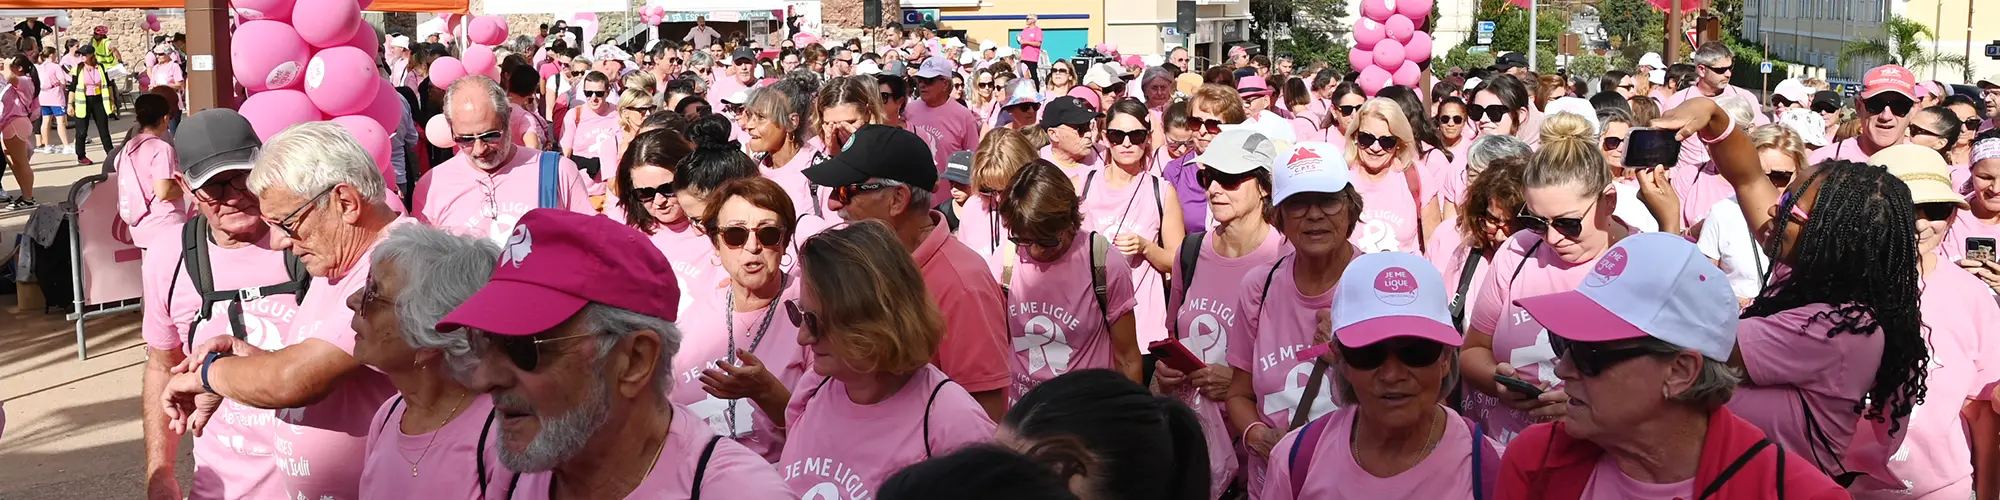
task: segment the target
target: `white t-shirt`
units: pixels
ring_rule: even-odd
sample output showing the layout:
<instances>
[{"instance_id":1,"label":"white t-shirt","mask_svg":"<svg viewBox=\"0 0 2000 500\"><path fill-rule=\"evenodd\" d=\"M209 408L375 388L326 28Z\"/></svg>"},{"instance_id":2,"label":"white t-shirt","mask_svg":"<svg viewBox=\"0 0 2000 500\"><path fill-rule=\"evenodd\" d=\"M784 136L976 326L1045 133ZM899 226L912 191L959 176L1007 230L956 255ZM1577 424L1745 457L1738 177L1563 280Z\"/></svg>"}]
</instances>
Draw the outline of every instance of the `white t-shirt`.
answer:
<instances>
[{"instance_id":1,"label":"white t-shirt","mask_svg":"<svg viewBox=\"0 0 2000 500\"><path fill-rule=\"evenodd\" d=\"M1638 197L1639 188L1635 182L1621 180L1613 182L1617 197L1617 204L1614 215L1628 224L1645 232L1659 232L1659 225L1656 219L1645 205Z\"/></svg>"},{"instance_id":2,"label":"white t-shirt","mask_svg":"<svg viewBox=\"0 0 2000 500\"><path fill-rule=\"evenodd\" d=\"M695 47L704 49L714 44L715 40L721 37L719 33L711 27L703 26L698 26L690 29L690 30L683 40L693 43Z\"/></svg>"},{"instance_id":3,"label":"white t-shirt","mask_svg":"<svg viewBox=\"0 0 2000 500\"><path fill-rule=\"evenodd\" d=\"M1719 266L1725 271L1733 291L1738 298L1753 298L1759 295L1763 286L1762 277L1770 262L1752 237L1735 195L1714 203L1708 213L1698 238L1697 245L1704 255L1719 262Z\"/></svg>"}]
</instances>

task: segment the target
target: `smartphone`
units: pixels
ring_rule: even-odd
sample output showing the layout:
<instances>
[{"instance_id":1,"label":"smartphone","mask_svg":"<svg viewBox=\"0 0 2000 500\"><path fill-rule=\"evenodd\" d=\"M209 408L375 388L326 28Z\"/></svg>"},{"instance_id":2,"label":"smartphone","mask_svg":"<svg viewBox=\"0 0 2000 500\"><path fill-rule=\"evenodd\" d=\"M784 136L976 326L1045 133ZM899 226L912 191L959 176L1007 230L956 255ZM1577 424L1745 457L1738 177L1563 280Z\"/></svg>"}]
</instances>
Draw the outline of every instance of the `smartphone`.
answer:
<instances>
[{"instance_id":1,"label":"smartphone","mask_svg":"<svg viewBox=\"0 0 2000 500\"><path fill-rule=\"evenodd\" d=\"M1176 339L1169 338L1149 344L1148 351L1170 368L1184 372L1192 372L1208 366L1204 361L1197 357Z\"/></svg>"},{"instance_id":2,"label":"smartphone","mask_svg":"<svg viewBox=\"0 0 2000 500\"><path fill-rule=\"evenodd\" d=\"M1972 260L1986 262L1992 262L1996 260L1996 239L1991 237L1968 237L1966 240L1966 258Z\"/></svg>"},{"instance_id":3,"label":"smartphone","mask_svg":"<svg viewBox=\"0 0 2000 500\"><path fill-rule=\"evenodd\" d=\"M1627 167L1640 168L1671 167L1678 163L1681 144L1675 137L1674 131L1643 127L1630 129L1626 144L1623 165Z\"/></svg>"},{"instance_id":4,"label":"smartphone","mask_svg":"<svg viewBox=\"0 0 2000 500\"><path fill-rule=\"evenodd\" d=\"M1527 398L1531 399L1539 397L1544 391L1540 388L1523 380L1511 377L1501 376L1496 375L1494 378L1497 383L1505 387L1510 391L1524 394Z\"/></svg>"}]
</instances>

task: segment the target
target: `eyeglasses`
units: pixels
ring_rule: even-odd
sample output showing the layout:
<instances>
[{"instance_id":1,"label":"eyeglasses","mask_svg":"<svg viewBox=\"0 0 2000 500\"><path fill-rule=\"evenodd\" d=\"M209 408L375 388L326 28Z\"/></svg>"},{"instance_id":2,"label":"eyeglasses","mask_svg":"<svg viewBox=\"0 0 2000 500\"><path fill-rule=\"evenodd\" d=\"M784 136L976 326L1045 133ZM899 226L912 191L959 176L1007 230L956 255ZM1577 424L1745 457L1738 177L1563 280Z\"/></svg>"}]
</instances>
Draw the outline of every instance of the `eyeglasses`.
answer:
<instances>
[{"instance_id":1,"label":"eyeglasses","mask_svg":"<svg viewBox=\"0 0 2000 500\"><path fill-rule=\"evenodd\" d=\"M1468 104L1466 107L1469 117L1475 121L1481 121L1491 123L1496 123L1509 116L1512 110L1509 106L1503 104L1487 105Z\"/></svg>"},{"instance_id":2,"label":"eyeglasses","mask_svg":"<svg viewBox=\"0 0 2000 500\"><path fill-rule=\"evenodd\" d=\"M1208 167L1202 167L1197 172L1197 180L1204 188L1212 183L1218 183L1224 190L1235 190L1242 184L1257 177L1256 173L1261 167L1248 172L1233 174L1224 172Z\"/></svg>"},{"instance_id":3,"label":"eyeglasses","mask_svg":"<svg viewBox=\"0 0 2000 500\"><path fill-rule=\"evenodd\" d=\"M1205 129L1208 134L1219 134L1221 131L1222 121L1214 119L1204 119L1189 117L1187 120L1187 129L1196 132L1200 132Z\"/></svg>"},{"instance_id":4,"label":"eyeglasses","mask_svg":"<svg viewBox=\"0 0 2000 500\"><path fill-rule=\"evenodd\" d=\"M1055 67L1050 70L1051 74L1067 74L1071 72L1069 68Z\"/></svg>"},{"instance_id":5,"label":"eyeglasses","mask_svg":"<svg viewBox=\"0 0 2000 500\"><path fill-rule=\"evenodd\" d=\"M1951 219L1956 209L1956 205L1952 203L1921 203L1916 205L1917 215L1922 219L1928 221L1947 221Z\"/></svg>"},{"instance_id":6,"label":"eyeglasses","mask_svg":"<svg viewBox=\"0 0 2000 500\"><path fill-rule=\"evenodd\" d=\"M608 90L584 90L583 93L586 98L602 98L608 96Z\"/></svg>"},{"instance_id":7,"label":"eyeglasses","mask_svg":"<svg viewBox=\"0 0 2000 500\"><path fill-rule=\"evenodd\" d=\"M632 106L625 109L643 114L648 114L657 108L654 106Z\"/></svg>"},{"instance_id":8,"label":"eyeglasses","mask_svg":"<svg viewBox=\"0 0 2000 500\"><path fill-rule=\"evenodd\" d=\"M454 142L461 146L468 146L475 142L481 142L489 144L497 143L501 139L505 137L505 132L497 130L493 130L478 134L472 135L453 136Z\"/></svg>"},{"instance_id":9,"label":"eyeglasses","mask_svg":"<svg viewBox=\"0 0 2000 500\"><path fill-rule=\"evenodd\" d=\"M674 182L666 182L653 187L639 187L633 188L633 195L636 200L641 201L649 201L658 196L673 196L676 190Z\"/></svg>"},{"instance_id":10,"label":"eyeglasses","mask_svg":"<svg viewBox=\"0 0 2000 500\"><path fill-rule=\"evenodd\" d=\"M817 314L803 309L796 300L788 300L784 303L786 312L791 322L809 337L817 338L821 336L820 322Z\"/></svg>"},{"instance_id":11,"label":"eyeglasses","mask_svg":"<svg viewBox=\"0 0 2000 500\"><path fill-rule=\"evenodd\" d=\"M1573 341L1554 334L1549 334L1550 345L1555 354L1560 358L1568 360L1583 377L1595 377L1618 364L1636 358L1648 355L1651 351L1641 347L1631 347L1606 349L1594 343Z\"/></svg>"},{"instance_id":12,"label":"eyeglasses","mask_svg":"<svg viewBox=\"0 0 2000 500\"><path fill-rule=\"evenodd\" d=\"M1297 218L1306 216L1311 210L1316 208L1323 215L1332 216L1343 212L1343 206L1344 196L1332 193L1302 193L1288 197L1285 201L1280 203L1280 208L1287 217Z\"/></svg>"},{"instance_id":13,"label":"eyeglasses","mask_svg":"<svg viewBox=\"0 0 2000 500\"><path fill-rule=\"evenodd\" d=\"M1604 137L1602 143L1602 149L1605 151L1614 151L1621 148L1625 140L1623 137Z\"/></svg>"},{"instance_id":14,"label":"eyeglasses","mask_svg":"<svg viewBox=\"0 0 2000 500\"><path fill-rule=\"evenodd\" d=\"M1135 146L1140 146L1145 144L1149 141L1150 135L1150 131L1145 129L1131 130L1119 130L1106 128L1105 132L1106 140L1111 145L1129 144Z\"/></svg>"},{"instance_id":15,"label":"eyeglasses","mask_svg":"<svg viewBox=\"0 0 2000 500\"><path fill-rule=\"evenodd\" d=\"M1909 99L1898 96L1878 96L1863 101L1864 106L1870 114L1880 114L1887 110L1892 112L1893 116L1907 116L1915 103Z\"/></svg>"},{"instance_id":16,"label":"eyeglasses","mask_svg":"<svg viewBox=\"0 0 2000 500\"><path fill-rule=\"evenodd\" d=\"M1440 125L1458 125L1463 123L1467 120L1465 116L1457 115L1438 115L1433 119Z\"/></svg>"},{"instance_id":17,"label":"eyeglasses","mask_svg":"<svg viewBox=\"0 0 2000 500\"><path fill-rule=\"evenodd\" d=\"M363 290L360 300L361 306L365 307L373 304L382 298L378 284L372 278ZM393 297L386 302L392 305L396 302Z\"/></svg>"},{"instance_id":18,"label":"eyeglasses","mask_svg":"<svg viewBox=\"0 0 2000 500\"><path fill-rule=\"evenodd\" d=\"M1722 66L1702 65L1708 68L1710 72L1718 74L1729 74L1733 72L1733 66Z\"/></svg>"},{"instance_id":19,"label":"eyeglasses","mask_svg":"<svg viewBox=\"0 0 2000 500\"><path fill-rule=\"evenodd\" d=\"M1522 210L1516 217L1517 223L1524 229L1546 236L1551 227L1567 238L1576 239L1581 234L1583 223L1583 217L1568 217L1546 218L1533 214L1524 205ZM1587 214L1602 199L1601 195L1595 199L1584 210Z\"/></svg>"},{"instance_id":20,"label":"eyeglasses","mask_svg":"<svg viewBox=\"0 0 2000 500\"><path fill-rule=\"evenodd\" d=\"M199 201L209 203L216 203L223 199L230 198L237 194L249 192L247 185L248 173L239 173L230 177L224 182L216 182L220 179L210 179L210 182L199 188L191 190Z\"/></svg>"},{"instance_id":21,"label":"eyeglasses","mask_svg":"<svg viewBox=\"0 0 2000 500\"><path fill-rule=\"evenodd\" d=\"M1051 249L1061 246L1064 239L1055 237L1045 238L1031 238L1015 236L1007 239L1017 246L1024 247L1034 246Z\"/></svg>"},{"instance_id":22,"label":"eyeglasses","mask_svg":"<svg viewBox=\"0 0 2000 500\"><path fill-rule=\"evenodd\" d=\"M1355 141L1358 147L1365 149L1374 147L1378 142L1384 150L1392 150L1396 149L1398 142L1398 138L1394 136L1378 136L1365 132L1357 132Z\"/></svg>"},{"instance_id":23,"label":"eyeglasses","mask_svg":"<svg viewBox=\"0 0 2000 500\"><path fill-rule=\"evenodd\" d=\"M1932 131L1921 126L1913 124L1906 127L1906 134L1912 137L1922 136L1943 137L1941 133Z\"/></svg>"},{"instance_id":24,"label":"eyeglasses","mask_svg":"<svg viewBox=\"0 0 2000 500\"><path fill-rule=\"evenodd\" d=\"M493 334L488 334L487 338L501 349L513 364L521 370L531 372L535 371L539 365L539 345L544 343L588 337L594 334L585 333L545 339L536 339L531 336L513 336Z\"/></svg>"},{"instance_id":25,"label":"eyeglasses","mask_svg":"<svg viewBox=\"0 0 2000 500\"><path fill-rule=\"evenodd\" d=\"M1811 106L1811 110L1815 112L1829 114L1834 113L1838 113L1841 107L1836 104L1816 103Z\"/></svg>"},{"instance_id":26,"label":"eyeglasses","mask_svg":"<svg viewBox=\"0 0 2000 500\"><path fill-rule=\"evenodd\" d=\"M1361 105L1341 105L1336 107L1340 115L1351 115L1358 111Z\"/></svg>"},{"instance_id":27,"label":"eyeglasses","mask_svg":"<svg viewBox=\"0 0 2000 500\"><path fill-rule=\"evenodd\" d=\"M830 191L829 196L830 200L846 205L852 198L861 194L891 187L888 183L870 182L872 183L861 183L844 186L833 187Z\"/></svg>"},{"instance_id":28,"label":"eyeglasses","mask_svg":"<svg viewBox=\"0 0 2000 500\"><path fill-rule=\"evenodd\" d=\"M1379 368L1385 364L1392 355L1404 366L1414 368L1427 367L1435 364L1442 358L1446 346L1439 342L1404 337L1385 340L1354 349L1337 343L1341 356L1341 361L1349 367L1362 370L1371 370Z\"/></svg>"},{"instance_id":29,"label":"eyeglasses","mask_svg":"<svg viewBox=\"0 0 2000 500\"><path fill-rule=\"evenodd\" d=\"M296 232L296 226L302 224L306 213L315 207L321 199L333 190L335 186L329 186L318 193L304 204L297 208L273 225L284 233L289 239L296 240L300 239Z\"/></svg>"},{"instance_id":30,"label":"eyeglasses","mask_svg":"<svg viewBox=\"0 0 2000 500\"><path fill-rule=\"evenodd\" d=\"M785 234L782 228L775 226L764 226L753 228L742 226L728 226L719 228L712 228L711 232L719 236L722 242L730 248L742 248L747 244L753 233L761 247L778 247L783 241Z\"/></svg>"},{"instance_id":31,"label":"eyeglasses","mask_svg":"<svg viewBox=\"0 0 2000 500\"><path fill-rule=\"evenodd\" d=\"M651 68L656 66L655 61L651 60L644 60L639 62L639 66L646 68Z\"/></svg>"}]
</instances>

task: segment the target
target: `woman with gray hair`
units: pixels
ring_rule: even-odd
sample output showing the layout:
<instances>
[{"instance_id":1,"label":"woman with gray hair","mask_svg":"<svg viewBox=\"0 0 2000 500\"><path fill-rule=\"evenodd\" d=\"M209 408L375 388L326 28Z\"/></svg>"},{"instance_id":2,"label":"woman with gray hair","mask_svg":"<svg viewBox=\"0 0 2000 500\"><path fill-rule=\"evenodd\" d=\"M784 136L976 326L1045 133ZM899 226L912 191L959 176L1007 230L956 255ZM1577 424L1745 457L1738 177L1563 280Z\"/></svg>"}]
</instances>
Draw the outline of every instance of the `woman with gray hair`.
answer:
<instances>
[{"instance_id":1,"label":"woman with gray hair","mask_svg":"<svg viewBox=\"0 0 2000 500\"><path fill-rule=\"evenodd\" d=\"M1737 342L1738 305L1721 271L1683 237L1666 233L1644 233L1628 237L1609 249L1573 291L1520 299L1514 302L1539 320L1558 359L1554 374L1562 379L1569 409L1558 421L1526 427L1507 447L1497 492L1499 498L1524 499L1635 498L1848 498L1848 494L1808 461L1765 438L1765 432L1727 409L1741 376L1727 365Z\"/></svg>"},{"instance_id":2,"label":"woman with gray hair","mask_svg":"<svg viewBox=\"0 0 2000 500\"><path fill-rule=\"evenodd\" d=\"M1438 197L1440 212L1446 214L1458 213L1460 207L1465 201L1467 190L1477 176L1496 160L1509 157L1528 158L1534 153L1528 144L1511 135L1488 134L1478 136L1470 142L1465 167L1462 173L1455 175L1449 172L1441 172L1435 183L1438 187Z\"/></svg>"},{"instance_id":3,"label":"woman with gray hair","mask_svg":"<svg viewBox=\"0 0 2000 500\"><path fill-rule=\"evenodd\" d=\"M369 422L369 432L360 483L362 498L485 498L489 489L498 491L512 474L486 458L485 441L495 418L491 396L468 388L454 377L469 373L471 367L452 362L476 359L466 330L440 334L435 327L442 318L487 283L501 251L488 239L456 235L428 226L409 224L391 229L372 253L367 285L346 299L348 308L354 311L354 359L385 375L400 394L384 403Z\"/></svg>"}]
</instances>

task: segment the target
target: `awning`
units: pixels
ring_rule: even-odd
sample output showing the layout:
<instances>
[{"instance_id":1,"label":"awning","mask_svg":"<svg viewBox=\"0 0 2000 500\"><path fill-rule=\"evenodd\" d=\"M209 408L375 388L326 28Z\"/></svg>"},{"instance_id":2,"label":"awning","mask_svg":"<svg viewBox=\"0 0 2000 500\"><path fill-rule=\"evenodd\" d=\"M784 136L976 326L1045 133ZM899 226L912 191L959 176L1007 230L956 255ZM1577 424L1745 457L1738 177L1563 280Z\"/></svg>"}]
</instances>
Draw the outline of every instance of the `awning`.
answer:
<instances>
[{"instance_id":1,"label":"awning","mask_svg":"<svg viewBox=\"0 0 2000 500\"><path fill-rule=\"evenodd\" d=\"M164 0L0 0L0 9L178 9L187 7L186 1ZM466 13L469 9L469 0L376 0L366 11L375 12L446 13Z\"/></svg>"},{"instance_id":2,"label":"awning","mask_svg":"<svg viewBox=\"0 0 2000 500\"><path fill-rule=\"evenodd\" d=\"M780 0L648 0L648 5L656 5L670 12L706 12L729 11L737 12L754 11L784 11L787 7L787 2ZM11 0L0 0L2 2Z\"/></svg>"}]
</instances>

